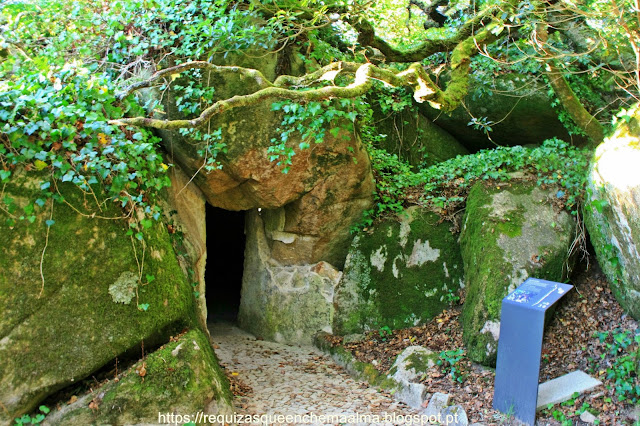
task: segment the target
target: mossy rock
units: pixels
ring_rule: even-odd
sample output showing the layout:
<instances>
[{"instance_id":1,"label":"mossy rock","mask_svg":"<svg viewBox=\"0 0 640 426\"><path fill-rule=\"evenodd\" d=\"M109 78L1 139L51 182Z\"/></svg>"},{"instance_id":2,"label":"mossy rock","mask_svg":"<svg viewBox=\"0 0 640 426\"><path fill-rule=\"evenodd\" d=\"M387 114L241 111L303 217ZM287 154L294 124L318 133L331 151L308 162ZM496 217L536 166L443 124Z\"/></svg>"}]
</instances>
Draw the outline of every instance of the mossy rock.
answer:
<instances>
[{"instance_id":1,"label":"mossy rock","mask_svg":"<svg viewBox=\"0 0 640 426\"><path fill-rule=\"evenodd\" d=\"M142 342L149 348L165 342L168 336L194 322L194 305L192 291L176 259L166 228L159 222L146 231L144 251L140 242L125 235L128 225L122 220L107 220L76 213L95 201L69 184L61 184L58 188L68 204L55 203L53 207L53 223L47 235L47 224L51 210L51 201L36 210L35 221L22 220L13 226L6 225L7 213L0 210L0 351L0 402L4 408L0 413L0 423L33 409L45 397L88 376L114 359L139 350ZM38 197L40 182L39 178L17 174L4 188L4 196L13 198L19 207ZM123 213L114 202L102 204L99 216L118 217ZM138 304L149 305L146 312L138 308Z\"/></svg>"},{"instance_id":2,"label":"mossy rock","mask_svg":"<svg viewBox=\"0 0 640 426\"><path fill-rule=\"evenodd\" d=\"M397 357L388 373L395 380L401 382L413 382L418 383L421 378L429 374L438 361L438 355L425 347L419 346L409 346L402 351Z\"/></svg>"},{"instance_id":3,"label":"mossy rock","mask_svg":"<svg viewBox=\"0 0 640 426\"><path fill-rule=\"evenodd\" d=\"M470 154L468 150L450 134L417 111L412 113L404 111L385 117L379 112L375 114L377 132L387 135L381 147L392 153L396 153L401 158L408 162L412 167L427 167L449 159L454 158L458 155Z\"/></svg>"},{"instance_id":4,"label":"mossy rock","mask_svg":"<svg viewBox=\"0 0 640 426\"><path fill-rule=\"evenodd\" d=\"M556 191L540 189L534 182L522 182L504 186L490 186L480 183L474 185L469 194L460 242L464 266L466 297L462 313L463 337L470 359L484 365L495 365L502 299L529 277L558 281L563 281L572 267L568 254L575 235L575 219L565 211L557 211L550 202L556 195Z\"/></svg>"},{"instance_id":5,"label":"mossy rock","mask_svg":"<svg viewBox=\"0 0 640 426\"><path fill-rule=\"evenodd\" d=\"M629 122L621 121L613 135L605 140L596 150L589 173L587 197L584 207L584 218L598 261L611 284L612 291L623 308L635 318L640 320L640 174L637 169L640 162L640 110L637 106L626 113L630 116Z\"/></svg>"},{"instance_id":6,"label":"mossy rock","mask_svg":"<svg viewBox=\"0 0 640 426\"><path fill-rule=\"evenodd\" d=\"M546 85L522 74L512 73L497 76L489 88L485 83L471 78L469 92L464 101L464 106L459 107L450 114L432 108L426 103L420 105L420 110L424 115L449 133L465 147L474 153L479 149L492 148L497 145L508 146L533 144L537 145L550 138L557 137L567 140L572 139L563 125L559 120L556 111L552 108ZM484 119L491 122L490 138L481 130L469 125L473 118ZM582 138L578 136L573 136L574 141ZM482 87L481 95L477 88Z\"/></svg>"},{"instance_id":7,"label":"mossy rock","mask_svg":"<svg viewBox=\"0 0 640 426\"><path fill-rule=\"evenodd\" d=\"M334 300L335 310L333 326L333 333L342 335L361 332L386 326L394 329L408 327L427 322L438 314L449 305L449 298L457 293L462 283L462 260L456 238L450 231L450 224L440 221L439 216L425 209L411 207L396 220L389 220L376 226L369 232L363 232L354 238Z\"/></svg>"},{"instance_id":8,"label":"mossy rock","mask_svg":"<svg viewBox=\"0 0 640 426\"><path fill-rule=\"evenodd\" d=\"M201 412L212 415L232 413L232 397L227 379L220 367L207 337L198 329L193 329L144 358L123 373L118 381L112 380L80 398L74 403L50 414L44 424L59 425L113 425L136 424L158 424L161 415L175 414L192 415ZM89 408L91 400L95 404Z\"/></svg>"}]
</instances>

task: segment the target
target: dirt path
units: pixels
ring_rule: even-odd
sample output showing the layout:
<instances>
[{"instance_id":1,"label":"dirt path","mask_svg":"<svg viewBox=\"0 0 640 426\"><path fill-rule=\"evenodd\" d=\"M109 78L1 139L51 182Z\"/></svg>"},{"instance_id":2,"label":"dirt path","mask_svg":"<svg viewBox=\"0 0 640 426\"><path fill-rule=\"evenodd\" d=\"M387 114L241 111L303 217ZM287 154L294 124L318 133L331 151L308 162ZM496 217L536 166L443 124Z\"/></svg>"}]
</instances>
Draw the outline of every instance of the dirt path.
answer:
<instances>
[{"instance_id":1,"label":"dirt path","mask_svg":"<svg viewBox=\"0 0 640 426\"><path fill-rule=\"evenodd\" d=\"M273 417L269 423L288 424L399 424L398 416L412 416L418 414L415 410L395 401L391 396L381 393L365 384L357 382L327 356L314 347L297 347L259 340L231 324L210 324L210 329L221 364L243 383L252 389L249 395L235 398L236 413L255 415L299 415L297 421L277 421ZM334 419L314 417L322 415L335 415Z\"/></svg>"}]
</instances>

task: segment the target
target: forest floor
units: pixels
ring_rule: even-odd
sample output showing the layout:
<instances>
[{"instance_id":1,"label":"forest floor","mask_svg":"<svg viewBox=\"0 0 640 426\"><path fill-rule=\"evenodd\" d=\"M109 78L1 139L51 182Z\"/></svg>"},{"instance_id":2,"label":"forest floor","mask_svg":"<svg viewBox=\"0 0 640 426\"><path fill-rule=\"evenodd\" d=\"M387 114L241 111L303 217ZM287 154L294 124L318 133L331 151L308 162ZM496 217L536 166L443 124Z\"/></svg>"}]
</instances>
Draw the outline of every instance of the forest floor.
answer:
<instances>
[{"instance_id":1,"label":"forest floor","mask_svg":"<svg viewBox=\"0 0 640 426\"><path fill-rule=\"evenodd\" d=\"M631 357L625 355L638 350L638 344L633 342L633 337L638 331L638 323L625 314L611 292L609 284L597 265L577 273L571 283L575 288L561 303L545 331L540 374L540 383L580 369L602 381L604 385L564 403L538 412L538 425L584 425L579 416L586 410L595 415L597 424L607 425L634 424L633 416L638 409L628 388L624 398L620 390L627 385L640 386L639 379L634 373L624 381L624 369L630 367ZM462 308L458 305L442 313L426 325L389 332L372 331L361 341L343 344L345 348L352 352L358 360L372 364L381 372L388 373L397 355L408 346L421 345L439 354L464 348L459 318ZM481 422L488 425L505 424L505 416L492 409L494 370L474 364L465 357L455 363L457 370L456 380L442 368L435 368L421 380L431 392L449 393L454 403L464 406L470 422ZM342 344L342 338L332 337L332 344Z\"/></svg>"}]
</instances>

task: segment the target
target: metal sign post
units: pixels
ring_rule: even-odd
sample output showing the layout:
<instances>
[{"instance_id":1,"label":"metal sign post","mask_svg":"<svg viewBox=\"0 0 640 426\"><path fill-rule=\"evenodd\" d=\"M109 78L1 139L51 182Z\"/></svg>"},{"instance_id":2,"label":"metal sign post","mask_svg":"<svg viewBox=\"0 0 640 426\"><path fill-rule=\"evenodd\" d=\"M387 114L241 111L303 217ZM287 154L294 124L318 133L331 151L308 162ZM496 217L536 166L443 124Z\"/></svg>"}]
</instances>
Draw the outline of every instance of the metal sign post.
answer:
<instances>
[{"instance_id":1,"label":"metal sign post","mask_svg":"<svg viewBox=\"0 0 640 426\"><path fill-rule=\"evenodd\" d=\"M566 284L532 278L530 278L503 299L502 304L493 404L494 408L504 413L512 415L517 419L529 425L535 425L539 375L545 315L552 306L574 286Z\"/></svg>"}]
</instances>

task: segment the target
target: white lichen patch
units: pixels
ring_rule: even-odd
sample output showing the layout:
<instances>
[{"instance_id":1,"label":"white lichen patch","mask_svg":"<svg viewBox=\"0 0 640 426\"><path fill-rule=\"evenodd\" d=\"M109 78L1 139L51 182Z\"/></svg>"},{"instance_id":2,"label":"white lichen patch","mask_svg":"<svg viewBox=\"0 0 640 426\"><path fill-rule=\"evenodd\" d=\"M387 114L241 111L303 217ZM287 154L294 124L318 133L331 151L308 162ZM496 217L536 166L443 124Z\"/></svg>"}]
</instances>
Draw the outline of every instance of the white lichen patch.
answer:
<instances>
[{"instance_id":1,"label":"white lichen patch","mask_svg":"<svg viewBox=\"0 0 640 426\"><path fill-rule=\"evenodd\" d=\"M392 265L392 271L393 275L395 278L399 278L401 275L398 268L397 263L399 261L403 261L404 259L405 258L401 255L397 255L393 260Z\"/></svg>"},{"instance_id":2,"label":"white lichen patch","mask_svg":"<svg viewBox=\"0 0 640 426\"><path fill-rule=\"evenodd\" d=\"M177 357L179 353L182 348L184 342L182 342L178 344L175 349L171 351L171 355L174 357Z\"/></svg>"},{"instance_id":3,"label":"white lichen patch","mask_svg":"<svg viewBox=\"0 0 640 426\"><path fill-rule=\"evenodd\" d=\"M413 216L414 208L410 208L406 210L406 217L403 217L400 223L399 237L399 241L400 245L404 248L408 241L408 237L411 230L411 224L413 220Z\"/></svg>"},{"instance_id":4,"label":"white lichen patch","mask_svg":"<svg viewBox=\"0 0 640 426\"><path fill-rule=\"evenodd\" d=\"M387 249L386 245L384 245L379 247L377 251L373 252L370 257L370 262L372 266L377 267L378 271L383 272L385 267L385 264L387 260Z\"/></svg>"},{"instance_id":5,"label":"white lichen patch","mask_svg":"<svg viewBox=\"0 0 640 426\"><path fill-rule=\"evenodd\" d=\"M490 212L489 216L496 218L503 218L509 213L517 209L517 203L514 203L514 198L521 198L517 196L506 190L492 195Z\"/></svg>"},{"instance_id":6,"label":"white lichen patch","mask_svg":"<svg viewBox=\"0 0 640 426\"><path fill-rule=\"evenodd\" d=\"M446 278L450 278L450 275L447 267L446 262L443 262L443 270Z\"/></svg>"},{"instance_id":7,"label":"white lichen patch","mask_svg":"<svg viewBox=\"0 0 640 426\"><path fill-rule=\"evenodd\" d=\"M495 341L498 341L500 333L500 322L498 321L491 321L491 320L486 322L480 332L481 334L490 333Z\"/></svg>"},{"instance_id":8,"label":"white lichen patch","mask_svg":"<svg viewBox=\"0 0 640 426\"><path fill-rule=\"evenodd\" d=\"M118 303L129 304L135 296L135 291L138 286L139 279L138 275L130 271L124 271L114 283L110 285L108 291L114 302Z\"/></svg>"},{"instance_id":9,"label":"white lichen patch","mask_svg":"<svg viewBox=\"0 0 640 426\"><path fill-rule=\"evenodd\" d=\"M412 252L407 262L407 267L417 266L421 266L429 261L434 261L438 259L440 255L440 250L438 249L431 248L428 240L423 243L419 238L414 244Z\"/></svg>"},{"instance_id":10,"label":"white lichen patch","mask_svg":"<svg viewBox=\"0 0 640 426\"><path fill-rule=\"evenodd\" d=\"M437 291L437 288L432 288L424 293L425 297L426 298L430 298L436 295Z\"/></svg>"}]
</instances>

